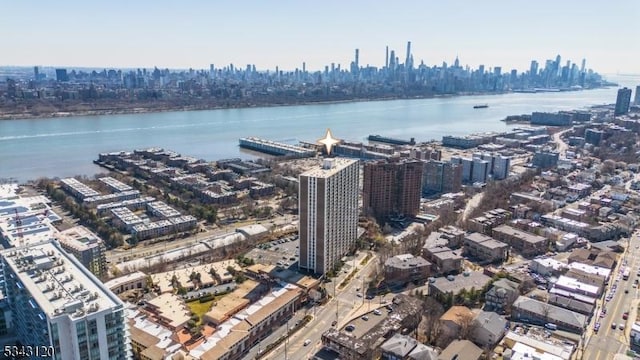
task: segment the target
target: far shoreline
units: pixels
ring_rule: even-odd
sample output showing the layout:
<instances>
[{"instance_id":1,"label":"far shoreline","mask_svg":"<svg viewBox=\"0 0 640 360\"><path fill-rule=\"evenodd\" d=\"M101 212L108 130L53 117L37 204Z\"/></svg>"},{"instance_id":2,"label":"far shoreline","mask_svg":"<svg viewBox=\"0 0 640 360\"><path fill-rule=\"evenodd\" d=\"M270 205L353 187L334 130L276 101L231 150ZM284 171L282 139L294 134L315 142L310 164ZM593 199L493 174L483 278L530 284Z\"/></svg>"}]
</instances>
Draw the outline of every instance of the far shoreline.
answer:
<instances>
[{"instance_id":1,"label":"far shoreline","mask_svg":"<svg viewBox=\"0 0 640 360\"><path fill-rule=\"evenodd\" d=\"M502 92L481 92L450 94L443 94L421 95L409 97L396 96L390 97L368 98L359 98L340 100L314 101L305 101L288 103L256 104L252 104L228 106L182 106L163 108L144 107L117 109L80 110L76 111L61 111L35 115L30 113L14 114L0 114L0 121L7 120L31 120L53 118L65 118L86 116L87 117L98 116L121 115L175 112L190 111L200 111L255 108L284 107L295 106L322 105L363 102L403 100L416 100L473 96L488 96L518 93L517 91L504 91ZM602 86L602 87L574 90L558 91L561 92L567 92L584 91L608 88L610 86Z\"/></svg>"}]
</instances>

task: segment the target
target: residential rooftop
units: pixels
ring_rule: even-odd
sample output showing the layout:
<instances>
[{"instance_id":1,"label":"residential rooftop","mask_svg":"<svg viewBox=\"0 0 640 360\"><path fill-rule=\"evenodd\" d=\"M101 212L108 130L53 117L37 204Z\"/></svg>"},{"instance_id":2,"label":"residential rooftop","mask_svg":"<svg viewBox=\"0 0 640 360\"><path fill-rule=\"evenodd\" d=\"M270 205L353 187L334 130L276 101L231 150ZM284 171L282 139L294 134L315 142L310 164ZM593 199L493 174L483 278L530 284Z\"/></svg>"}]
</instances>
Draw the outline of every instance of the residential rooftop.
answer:
<instances>
[{"instance_id":1,"label":"residential rooftop","mask_svg":"<svg viewBox=\"0 0 640 360\"><path fill-rule=\"evenodd\" d=\"M492 232L498 232L510 235L518 238L528 243L535 244L543 242L543 243L548 241L545 237L529 233L518 229L508 225L501 225L494 228Z\"/></svg>"},{"instance_id":2,"label":"residential rooftop","mask_svg":"<svg viewBox=\"0 0 640 360\"><path fill-rule=\"evenodd\" d=\"M355 159L337 158L325 158L322 163L318 166L303 173L299 176L304 177L327 178L332 176L340 171L345 168L359 161Z\"/></svg>"},{"instance_id":3,"label":"residential rooftop","mask_svg":"<svg viewBox=\"0 0 640 360\"><path fill-rule=\"evenodd\" d=\"M385 266L392 267L400 269L408 269L418 267L430 266L431 265L428 261L423 258L419 256L414 256L411 254L401 254L388 258L385 263Z\"/></svg>"},{"instance_id":4,"label":"residential rooftop","mask_svg":"<svg viewBox=\"0 0 640 360\"><path fill-rule=\"evenodd\" d=\"M98 248L102 246L102 239L84 226L77 226L61 231L58 235L58 241L63 245L72 248L77 251L80 252L86 251L94 248Z\"/></svg>"},{"instance_id":5,"label":"residential rooftop","mask_svg":"<svg viewBox=\"0 0 640 360\"><path fill-rule=\"evenodd\" d=\"M86 317L95 312L122 306L122 302L99 280L72 255L63 250L57 242L50 241L34 245L4 250L0 254L6 263L17 275L20 282L47 316L51 318L59 316L69 316L74 319Z\"/></svg>"},{"instance_id":6,"label":"residential rooftop","mask_svg":"<svg viewBox=\"0 0 640 360\"><path fill-rule=\"evenodd\" d=\"M469 290L474 287L477 290L482 289L485 285L491 281L491 278L481 272L468 272L466 276L463 274L452 276L453 280L450 280L446 277L439 277L434 279L436 280L430 285L442 293L450 293L457 294L463 289Z\"/></svg>"},{"instance_id":7,"label":"residential rooftop","mask_svg":"<svg viewBox=\"0 0 640 360\"><path fill-rule=\"evenodd\" d=\"M62 220L61 217L51 210L49 205L51 202L46 196L40 196L20 197L16 195L11 195L11 191L7 186L6 197L0 197L0 233L4 236L5 245L16 247L17 246L35 244L53 239L58 232L53 224Z\"/></svg>"},{"instance_id":8,"label":"residential rooftop","mask_svg":"<svg viewBox=\"0 0 640 360\"><path fill-rule=\"evenodd\" d=\"M147 276L144 272L136 271L131 273L112 279L103 284L110 289L118 288L122 285L132 282L146 280Z\"/></svg>"}]
</instances>

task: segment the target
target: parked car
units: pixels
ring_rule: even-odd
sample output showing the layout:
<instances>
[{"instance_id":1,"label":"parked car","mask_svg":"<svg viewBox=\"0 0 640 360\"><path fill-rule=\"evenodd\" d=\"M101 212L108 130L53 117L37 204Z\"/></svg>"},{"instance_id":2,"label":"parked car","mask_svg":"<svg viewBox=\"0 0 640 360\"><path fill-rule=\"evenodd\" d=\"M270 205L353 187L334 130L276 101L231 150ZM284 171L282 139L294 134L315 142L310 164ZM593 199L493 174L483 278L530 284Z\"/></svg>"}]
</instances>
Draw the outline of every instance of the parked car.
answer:
<instances>
[{"instance_id":1,"label":"parked car","mask_svg":"<svg viewBox=\"0 0 640 360\"><path fill-rule=\"evenodd\" d=\"M311 341L310 339L306 339L303 344L304 346L308 346L311 342Z\"/></svg>"},{"instance_id":2,"label":"parked car","mask_svg":"<svg viewBox=\"0 0 640 360\"><path fill-rule=\"evenodd\" d=\"M624 312L622 316L623 320L627 320L629 315L629 314L628 312Z\"/></svg>"},{"instance_id":3,"label":"parked car","mask_svg":"<svg viewBox=\"0 0 640 360\"><path fill-rule=\"evenodd\" d=\"M612 323L611 327L612 329L616 329L617 325L615 322L613 323Z\"/></svg>"}]
</instances>

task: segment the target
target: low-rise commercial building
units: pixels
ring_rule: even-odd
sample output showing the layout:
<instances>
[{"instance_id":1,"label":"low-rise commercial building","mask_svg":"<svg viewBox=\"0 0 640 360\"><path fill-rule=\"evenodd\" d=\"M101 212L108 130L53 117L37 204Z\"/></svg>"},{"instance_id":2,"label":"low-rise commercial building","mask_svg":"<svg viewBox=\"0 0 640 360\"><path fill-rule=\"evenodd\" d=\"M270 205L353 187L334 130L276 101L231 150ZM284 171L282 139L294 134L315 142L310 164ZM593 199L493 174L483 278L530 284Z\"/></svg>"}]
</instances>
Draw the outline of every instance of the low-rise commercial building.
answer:
<instances>
[{"instance_id":1,"label":"low-rise commercial building","mask_svg":"<svg viewBox=\"0 0 640 360\"><path fill-rule=\"evenodd\" d=\"M237 360L243 358L250 349L272 333L273 329L282 325L291 317L300 303L300 297L301 291L294 286L281 284L257 302L249 306L218 326L215 332L204 341L189 351L189 355L196 359L205 360Z\"/></svg>"},{"instance_id":2,"label":"low-rise commercial building","mask_svg":"<svg viewBox=\"0 0 640 360\"><path fill-rule=\"evenodd\" d=\"M379 346L388 338L403 329L410 331L416 329L420 321L419 317L414 316L422 310L422 301L404 294L399 294L394 297L392 305L393 307L393 316L387 316L376 325L365 331L362 336L356 337L336 328L332 328L322 334L322 341L323 345L339 354L341 358L357 360L371 360L379 358L380 354L380 350Z\"/></svg>"}]
</instances>

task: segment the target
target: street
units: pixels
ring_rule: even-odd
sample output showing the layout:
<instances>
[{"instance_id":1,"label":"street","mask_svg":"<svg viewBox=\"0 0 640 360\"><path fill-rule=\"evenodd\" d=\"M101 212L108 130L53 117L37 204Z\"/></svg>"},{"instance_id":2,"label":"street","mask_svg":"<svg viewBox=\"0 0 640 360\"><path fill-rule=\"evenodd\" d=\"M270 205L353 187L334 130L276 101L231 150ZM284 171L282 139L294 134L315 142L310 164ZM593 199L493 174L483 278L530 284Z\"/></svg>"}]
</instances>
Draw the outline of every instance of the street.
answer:
<instances>
[{"instance_id":1,"label":"street","mask_svg":"<svg viewBox=\"0 0 640 360\"><path fill-rule=\"evenodd\" d=\"M631 327L636 318L636 311L632 304L637 307L639 295L638 287L633 287L634 281L638 278L636 274L640 268L640 251L638 247L640 243L635 233L631 239L627 250L620 259L620 263L613 274L606 292L602 299L598 303L597 308L591 323L584 335L587 345L581 358L591 360L598 360L611 359L616 353L625 353L629 348L629 335ZM630 270L631 275L627 281L622 279L622 270L625 266L625 260ZM600 327L597 335L593 330L593 326L596 322L600 322ZM606 301L606 296L611 293L616 286L615 294L610 301ZM603 307L607 309L606 315L602 319L600 315ZM629 312L628 320L623 320L623 312ZM620 324L624 324L624 330L619 329ZM614 322L617 328L612 328ZM628 295L624 290L629 290Z\"/></svg>"},{"instance_id":2,"label":"street","mask_svg":"<svg viewBox=\"0 0 640 360\"><path fill-rule=\"evenodd\" d=\"M377 258L373 256L368 263L359 270L357 275L341 290L337 288L341 280L334 279L331 283L327 283L327 289L333 297L333 285L336 284L335 296L328 302L309 311L309 315L314 315L314 319L308 324L290 337L286 345L286 354L284 342L263 359L277 360L311 359L315 353L322 349L321 338L322 333L330 328L333 321L337 321L336 327L342 327L352 318L369 311L392 299L393 293L383 297L378 296L368 301L364 292L367 285L365 280L373 268ZM253 349L244 359L255 359L256 349ZM363 252L355 262L357 267L366 254ZM310 342L306 347L304 343L307 338ZM265 346L271 342L264 341Z\"/></svg>"}]
</instances>

